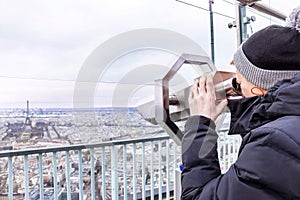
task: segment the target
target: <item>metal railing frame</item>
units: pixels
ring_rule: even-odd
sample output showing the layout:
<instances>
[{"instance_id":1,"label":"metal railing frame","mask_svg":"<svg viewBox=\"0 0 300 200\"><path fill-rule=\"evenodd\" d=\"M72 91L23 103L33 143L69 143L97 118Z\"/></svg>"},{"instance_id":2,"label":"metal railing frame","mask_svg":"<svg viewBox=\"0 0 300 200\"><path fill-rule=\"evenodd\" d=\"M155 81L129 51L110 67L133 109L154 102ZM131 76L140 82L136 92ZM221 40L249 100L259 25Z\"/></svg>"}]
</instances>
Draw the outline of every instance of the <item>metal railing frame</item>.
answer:
<instances>
[{"instance_id":1,"label":"metal railing frame","mask_svg":"<svg viewBox=\"0 0 300 200\"><path fill-rule=\"evenodd\" d=\"M83 177L82 173L83 167L82 156L83 150L90 150L90 174L95 174L95 150L100 149L102 153L99 157L101 161L101 183L103 183L101 189L101 196L105 199L129 199L129 197L134 199L145 199L149 194L152 200L155 195L161 200L163 192L169 200L170 198L170 192L175 190L175 184L171 182L171 178L170 169L174 170L177 166L178 154L176 145L174 142L173 161L173 165L170 167L171 151L169 147L170 143L170 136L160 136L160 137L103 142L92 144L87 144L73 145L61 147L56 147L33 149L17 150L2 152L0 154L0 159L7 158L8 160L8 193L7 195L10 200L14 199L14 166L13 160L17 157L22 157L24 161L24 196L25 200L30 199L29 195L30 191L29 184L29 156L37 155L37 161L39 173L39 199L44 199L44 195L43 164L43 155L48 154L52 157L52 162L53 182L57 183L57 169L58 163L57 154L61 153L65 154L66 196L68 200L72 200L70 175L71 173L70 164L70 152L77 151L78 162L79 198L83 200L85 195L83 189ZM133 171L131 172L133 176L133 190L132 197L128 193L128 174L127 167L128 163L126 154L128 150L128 145L133 145ZM150 182L151 188L149 193L146 197L146 159L145 144L150 145L151 175ZM154 144L158 145L157 155L158 153L158 191L155 190L154 180L155 176L154 171ZM163 183L162 168L162 142L165 142L166 158L164 162L167 168L166 175L167 182ZM137 150L137 145L141 146L141 151L142 162L141 166L142 170L141 183L137 180L138 172L137 165L138 159ZM123 169L122 174L124 179L122 182L124 190L120 196L119 191L119 187L120 163L117 161L122 157L123 159L122 163ZM95 182L96 184L95 176L91 175L90 192L91 199L96 199ZM106 197L109 190L106 183L109 177L105 174L111 169L111 197ZM54 199L59 199L59 189L57 184L54 184ZM110 151L111 160L109 161L107 159L106 151ZM105 165L106 162L110 162L111 168ZM122 148L121 155L117 150ZM174 181L175 174L173 174L172 181ZM138 192L138 185L142 189Z\"/></svg>"},{"instance_id":2,"label":"metal railing frame","mask_svg":"<svg viewBox=\"0 0 300 200\"><path fill-rule=\"evenodd\" d=\"M145 199L150 197L151 200L157 199L162 200L163 198L170 199L172 194L173 199L179 199L180 189L180 184L174 182L178 179L178 175L180 160L179 148L173 140L168 136L161 136L153 138L134 139L104 142L92 144L85 144L45 148L8 151L0 153L0 159L7 159L8 167L7 165L8 175L7 181L8 189L8 200L14 200L14 159L17 157L24 157L23 167L24 171L24 199L30 200L29 173L29 157L33 155L37 155L37 162L39 173L39 199L44 199L43 171L45 166L43 164L43 155L52 154L53 183L57 183L58 165L58 154L65 154L65 165L66 199L70 200L72 199L70 175L71 171L70 167L71 153L75 151L78 159L78 187L80 200L86 199L86 195L89 195L91 199L99 199L96 195L96 191L95 184L97 181L94 176L90 176L90 190L89 194L84 193L83 173L84 165L82 161L84 150L90 151L90 174L95 174L95 158L101 162L101 191L97 192L105 199ZM239 136L227 136L227 131L219 131L218 147L221 169L223 173L227 171L230 166L236 160L241 139ZM59 196L61 191L57 184L54 184L53 195L55 200L59 200ZM150 177L149 184L150 189L147 191L146 175L147 160ZM132 162L127 160L128 147L132 147ZM164 174L166 181L163 181L163 162L165 163L166 168ZM137 164L141 160L141 171L139 176L138 168ZM132 171L127 171L128 164L132 163ZM132 175L132 183L128 184L128 178ZM124 188L120 195L119 183ZM109 189L107 182L111 181L111 186ZM166 160L162 161L163 153ZM129 193L129 188L132 188L132 193ZM140 155L137 154L137 150L140 150ZM110 163L110 168L105 164ZM158 179L155 186L155 178ZM163 141L165 150L162 148ZM149 147L147 152L145 147ZM120 176L124 180L119 180ZM98 151L98 155L94 152ZM111 153L108 156L107 152Z\"/></svg>"}]
</instances>

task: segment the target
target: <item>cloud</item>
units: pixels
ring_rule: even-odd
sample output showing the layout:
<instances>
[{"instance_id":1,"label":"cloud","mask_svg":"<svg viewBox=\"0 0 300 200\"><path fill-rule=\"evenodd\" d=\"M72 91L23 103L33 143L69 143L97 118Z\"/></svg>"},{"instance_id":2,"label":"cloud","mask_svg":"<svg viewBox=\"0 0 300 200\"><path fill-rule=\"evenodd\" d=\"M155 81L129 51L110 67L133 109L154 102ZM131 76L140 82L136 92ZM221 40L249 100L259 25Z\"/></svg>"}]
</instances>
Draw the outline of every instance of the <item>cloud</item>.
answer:
<instances>
[{"instance_id":1,"label":"cloud","mask_svg":"<svg viewBox=\"0 0 300 200\"><path fill-rule=\"evenodd\" d=\"M180 3L174 0L132 0L128 1L118 0L58 0L46 1L32 0L22 1L13 0L9 1L0 1L0 80L4 85L0 85L0 91L5 91L5 98L0 98L0 105L13 105L13 101L19 102L30 97L30 100L45 102L44 106L47 106L47 100L52 107L53 102L57 101L57 105L62 105L71 104L71 97L73 89L71 82L76 79L82 65L94 49L109 39L121 33L143 28L161 28L177 32L190 38L196 42L210 55L210 33L209 16L207 11ZM235 31L227 29L227 24L233 21L229 18L215 15L216 65L221 68L226 68L236 47ZM140 66L144 63L161 62L160 64L172 65L171 61L161 55L156 54L154 60L152 54L139 55L123 58L116 63L124 68L129 67ZM228 1L215 1L214 8L216 12L221 12L232 16L233 6ZM202 1L188 0L194 4L208 8L208 1ZM112 74L123 76L119 66L111 69Z\"/></svg>"}]
</instances>

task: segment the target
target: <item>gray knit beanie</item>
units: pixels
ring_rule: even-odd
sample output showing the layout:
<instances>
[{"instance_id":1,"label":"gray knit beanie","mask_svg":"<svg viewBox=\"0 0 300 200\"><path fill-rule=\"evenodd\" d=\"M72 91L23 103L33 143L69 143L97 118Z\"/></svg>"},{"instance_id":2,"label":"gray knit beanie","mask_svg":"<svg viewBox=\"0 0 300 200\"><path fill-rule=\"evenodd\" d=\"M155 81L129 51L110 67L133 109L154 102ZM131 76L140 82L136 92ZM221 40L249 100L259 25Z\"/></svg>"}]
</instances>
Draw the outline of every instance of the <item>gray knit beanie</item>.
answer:
<instances>
[{"instance_id":1,"label":"gray knit beanie","mask_svg":"<svg viewBox=\"0 0 300 200\"><path fill-rule=\"evenodd\" d=\"M234 62L237 69L249 82L265 90L269 89L277 82L284 79L291 79L296 73L300 72L300 6L293 10L286 22L286 26L271 25L255 33L240 46L234 55Z\"/></svg>"}]
</instances>

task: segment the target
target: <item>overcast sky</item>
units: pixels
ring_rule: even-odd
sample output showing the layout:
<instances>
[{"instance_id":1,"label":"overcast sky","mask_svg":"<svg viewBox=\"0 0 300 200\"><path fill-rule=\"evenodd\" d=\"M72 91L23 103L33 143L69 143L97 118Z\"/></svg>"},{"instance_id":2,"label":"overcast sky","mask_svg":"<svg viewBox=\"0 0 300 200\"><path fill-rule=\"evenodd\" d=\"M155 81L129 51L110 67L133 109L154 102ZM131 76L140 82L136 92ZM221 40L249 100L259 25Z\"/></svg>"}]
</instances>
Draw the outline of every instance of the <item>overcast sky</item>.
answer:
<instances>
[{"instance_id":1,"label":"overcast sky","mask_svg":"<svg viewBox=\"0 0 300 200\"><path fill-rule=\"evenodd\" d=\"M106 41L126 32L139 29L152 28L169 30L183 35L197 43L210 56L209 18L203 16L208 14L208 1L192 0L186 2L199 6L198 8L173 0L83 0L53 0L49 1L29 0L24 1L18 0L0 0L0 107L25 107L27 100L31 100L31 107L72 107L75 81L83 65L93 51ZM215 0L213 7L214 11L224 15L214 14L215 26L216 68L224 69L228 68L231 57L236 47L235 30L227 28L228 23L232 22L235 15L234 0ZM128 67L151 64L172 65L175 60L172 56L154 50L141 54L132 53L122 57L117 61L112 62L112 66L116 69L122 64L123 70ZM97 106L106 106L110 104L110 98L113 93L113 85L108 83L103 83L96 88L95 97ZM287 13L294 7L291 3L296 1L288 1L292 5L287 5L280 0L274 0L270 3ZM130 104L134 103L141 97L135 96ZM146 97L143 92L136 92L143 97Z\"/></svg>"}]
</instances>

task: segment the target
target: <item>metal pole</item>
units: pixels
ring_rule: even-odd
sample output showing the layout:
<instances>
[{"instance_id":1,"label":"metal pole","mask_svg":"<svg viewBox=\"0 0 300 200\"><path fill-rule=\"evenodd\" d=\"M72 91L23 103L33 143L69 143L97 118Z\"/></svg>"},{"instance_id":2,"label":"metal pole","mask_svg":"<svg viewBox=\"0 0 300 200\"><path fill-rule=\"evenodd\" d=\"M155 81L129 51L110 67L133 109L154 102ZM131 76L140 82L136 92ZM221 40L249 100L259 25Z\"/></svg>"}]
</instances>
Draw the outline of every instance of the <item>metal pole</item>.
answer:
<instances>
[{"instance_id":1,"label":"metal pole","mask_svg":"<svg viewBox=\"0 0 300 200\"><path fill-rule=\"evenodd\" d=\"M278 10L275 9L265 4L258 2L260 0L236 0L241 3L240 4L244 6L248 5L248 6L253 8L260 12L277 18L281 20L285 20L287 16L283 13Z\"/></svg>"},{"instance_id":2,"label":"metal pole","mask_svg":"<svg viewBox=\"0 0 300 200\"><path fill-rule=\"evenodd\" d=\"M254 4L250 4L249 7L251 7L263 13L270 15L279 19L285 21L285 20L287 17L285 14L266 5L261 3L252 3Z\"/></svg>"},{"instance_id":3,"label":"metal pole","mask_svg":"<svg viewBox=\"0 0 300 200\"><path fill-rule=\"evenodd\" d=\"M246 16L246 10L245 6L241 5L238 2L236 5L236 22L237 40L237 46L239 47L242 43L244 41L247 39L247 24L243 23L245 22L243 21Z\"/></svg>"},{"instance_id":4,"label":"metal pole","mask_svg":"<svg viewBox=\"0 0 300 200\"><path fill-rule=\"evenodd\" d=\"M246 10L245 6L240 6L240 22L241 26L240 28L242 41L240 42L244 42L248 37L247 32L247 24L244 20L246 19Z\"/></svg>"},{"instance_id":5,"label":"metal pole","mask_svg":"<svg viewBox=\"0 0 300 200\"><path fill-rule=\"evenodd\" d=\"M241 5L238 3L236 3L236 18L235 23L236 21L236 26L237 44L238 48L240 46L242 42L241 29L241 11L240 13Z\"/></svg>"},{"instance_id":6,"label":"metal pole","mask_svg":"<svg viewBox=\"0 0 300 200\"><path fill-rule=\"evenodd\" d=\"M212 62L215 63L215 59L214 44L214 27L213 16L212 5L214 2L213 0L209 0L209 5L210 21L210 28L211 44L211 54Z\"/></svg>"}]
</instances>

